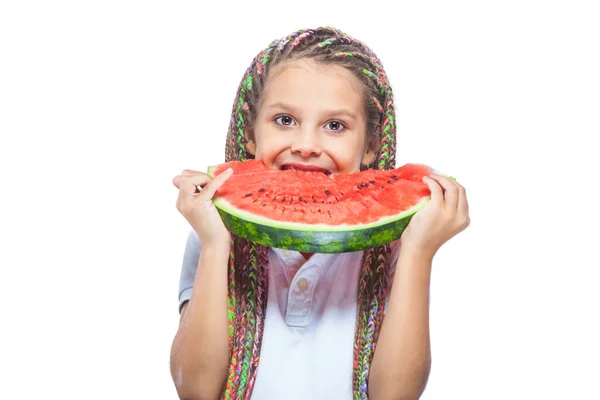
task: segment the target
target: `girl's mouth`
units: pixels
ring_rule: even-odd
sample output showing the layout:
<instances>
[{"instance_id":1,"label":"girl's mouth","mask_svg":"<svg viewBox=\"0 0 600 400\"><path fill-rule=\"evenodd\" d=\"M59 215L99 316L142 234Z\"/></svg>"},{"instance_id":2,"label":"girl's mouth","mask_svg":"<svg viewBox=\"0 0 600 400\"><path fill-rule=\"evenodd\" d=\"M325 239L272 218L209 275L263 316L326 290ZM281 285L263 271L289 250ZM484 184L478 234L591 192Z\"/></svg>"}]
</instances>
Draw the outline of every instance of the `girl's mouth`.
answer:
<instances>
[{"instance_id":1,"label":"girl's mouth","mask_svg":"<svg viewBox=\"0 0 600 400\"><path fill-rule=\"evenodd\" d=\"M280 166L279 170L289 170L301 172L306 173L312 173L319 172L323 173L328 176L331 176L331 172L330 171L323 168L318 167L309 165L297 164L285 164Z\"/></svg>"}]
</instances>

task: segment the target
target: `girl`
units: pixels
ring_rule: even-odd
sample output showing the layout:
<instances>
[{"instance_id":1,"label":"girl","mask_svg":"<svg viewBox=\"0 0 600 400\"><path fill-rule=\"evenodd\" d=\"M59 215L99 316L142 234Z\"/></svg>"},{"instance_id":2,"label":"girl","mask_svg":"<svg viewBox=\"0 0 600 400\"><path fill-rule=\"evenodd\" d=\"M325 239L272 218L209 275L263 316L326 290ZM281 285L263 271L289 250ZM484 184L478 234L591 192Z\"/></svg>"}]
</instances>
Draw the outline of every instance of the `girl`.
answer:
<instances>
[{"instance_id":1,"label":"girl","mask_svg":"<svg viewBox=\"0 0 600 400\"><path fill-rule=\"evenodd\" d=\"M187 241L180 284L180 325L172 346L171 371L179 397L187 399L367 399L418 399L425 387L430 368L428 299L432 259L441 245L469 225L468 206L464 188L456 182L436 174L423 179L431 191L431 202L415 215L399 240L388 245L359 252L338 254L307 254L264 247L230 235L211 201L214 194L232 173L227 171L214 178L198 171L185 170L172 181L179 190L177 208L193 228ZM345 174L367 168L390 169L395 167L395 114L391 88L379 59L367 46L335 28L300 30L272 43L254 59L243 78L234 103L226 147L226 161L255 158L276 169L297 169L312 173Z\"/></svg>"}]
</instances>

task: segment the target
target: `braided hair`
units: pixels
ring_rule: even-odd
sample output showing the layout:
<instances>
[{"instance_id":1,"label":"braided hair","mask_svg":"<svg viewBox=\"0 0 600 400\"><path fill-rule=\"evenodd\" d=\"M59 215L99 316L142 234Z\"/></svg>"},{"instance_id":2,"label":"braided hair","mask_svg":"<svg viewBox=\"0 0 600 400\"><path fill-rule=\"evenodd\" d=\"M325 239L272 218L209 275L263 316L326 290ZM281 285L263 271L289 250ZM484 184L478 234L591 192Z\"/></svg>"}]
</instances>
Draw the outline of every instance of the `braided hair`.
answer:
<instances>
[{"instance_id":1,"label":"braided hair","mask_svg":"<svg viewBox=\"0 0 600 400\"><path fill-rule=\"evenodd\" d=\"M362 83L367 117L367 134L379 144L372 164L361 166L361 169L393 169L395 165L396 128L392 91L380 60L366 45L333 27L321 27L316 29L301 29L273 42L255 57L243 77L234 102L225 151L226 161L245 160L255 157L246 149L246 132L256 118L259 100L266 82L270 69L285 61L309 59L321 64L330 64L344 66ZM268 248L232 235L228 272L228 307L230 362L227 380L221 396L225 399L249 399L253 389L258 366L266 312L268 288ZM388 277L390 265L390 245L365 250L360 270L357 291L357 315L353 359L353 393L355 399L367 399L369 371L383 318L383 309L387 297Z\"/></svg>"}]
</instances>

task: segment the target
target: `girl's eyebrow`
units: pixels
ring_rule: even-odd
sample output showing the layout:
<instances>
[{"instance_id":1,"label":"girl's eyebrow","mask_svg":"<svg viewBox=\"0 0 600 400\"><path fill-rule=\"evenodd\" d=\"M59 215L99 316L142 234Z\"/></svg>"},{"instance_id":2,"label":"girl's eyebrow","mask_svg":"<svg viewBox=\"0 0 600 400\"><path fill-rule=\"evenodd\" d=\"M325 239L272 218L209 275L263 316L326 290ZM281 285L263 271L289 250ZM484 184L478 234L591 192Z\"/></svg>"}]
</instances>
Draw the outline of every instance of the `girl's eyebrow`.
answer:
<instances>
[{"instance_id":1,"label":"girl's eyebrow","mask_svg":"<svg viewBox=\"0 0 600 400\"><path fill-rule=\"evenodd\" d=\"M322 113L326 117L340 116L342 115L350 118L356 120L357 118L355 114L350 111L346 109L340 109L336 110L327 110ZM292 106L282 102L278 102L272 104L268 106L268 108L283 109L289 112L294 113L296 109Z\"/></svg>"}]
</instances>

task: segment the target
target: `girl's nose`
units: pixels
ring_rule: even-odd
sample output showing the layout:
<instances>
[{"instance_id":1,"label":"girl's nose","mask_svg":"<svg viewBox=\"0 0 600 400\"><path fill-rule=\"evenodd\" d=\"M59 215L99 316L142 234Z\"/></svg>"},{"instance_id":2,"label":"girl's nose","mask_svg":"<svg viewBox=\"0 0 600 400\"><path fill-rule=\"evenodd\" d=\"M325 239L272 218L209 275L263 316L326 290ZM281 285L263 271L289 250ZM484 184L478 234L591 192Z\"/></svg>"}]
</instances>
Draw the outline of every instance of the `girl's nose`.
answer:
<instances>
[{"instance_id":1,"label":"girl's nose","mask_svg":"<svg viewBox=\"0 0 600 400\"><path fill-rule=\"evenodd\" d=\"M298 132L295 136L290 149L292 153L299 153L302 157L307 158L311 156L320 156L322 151L321 144L319 140L319 132L309 131Z\"/></svg>"}]
</instances>

